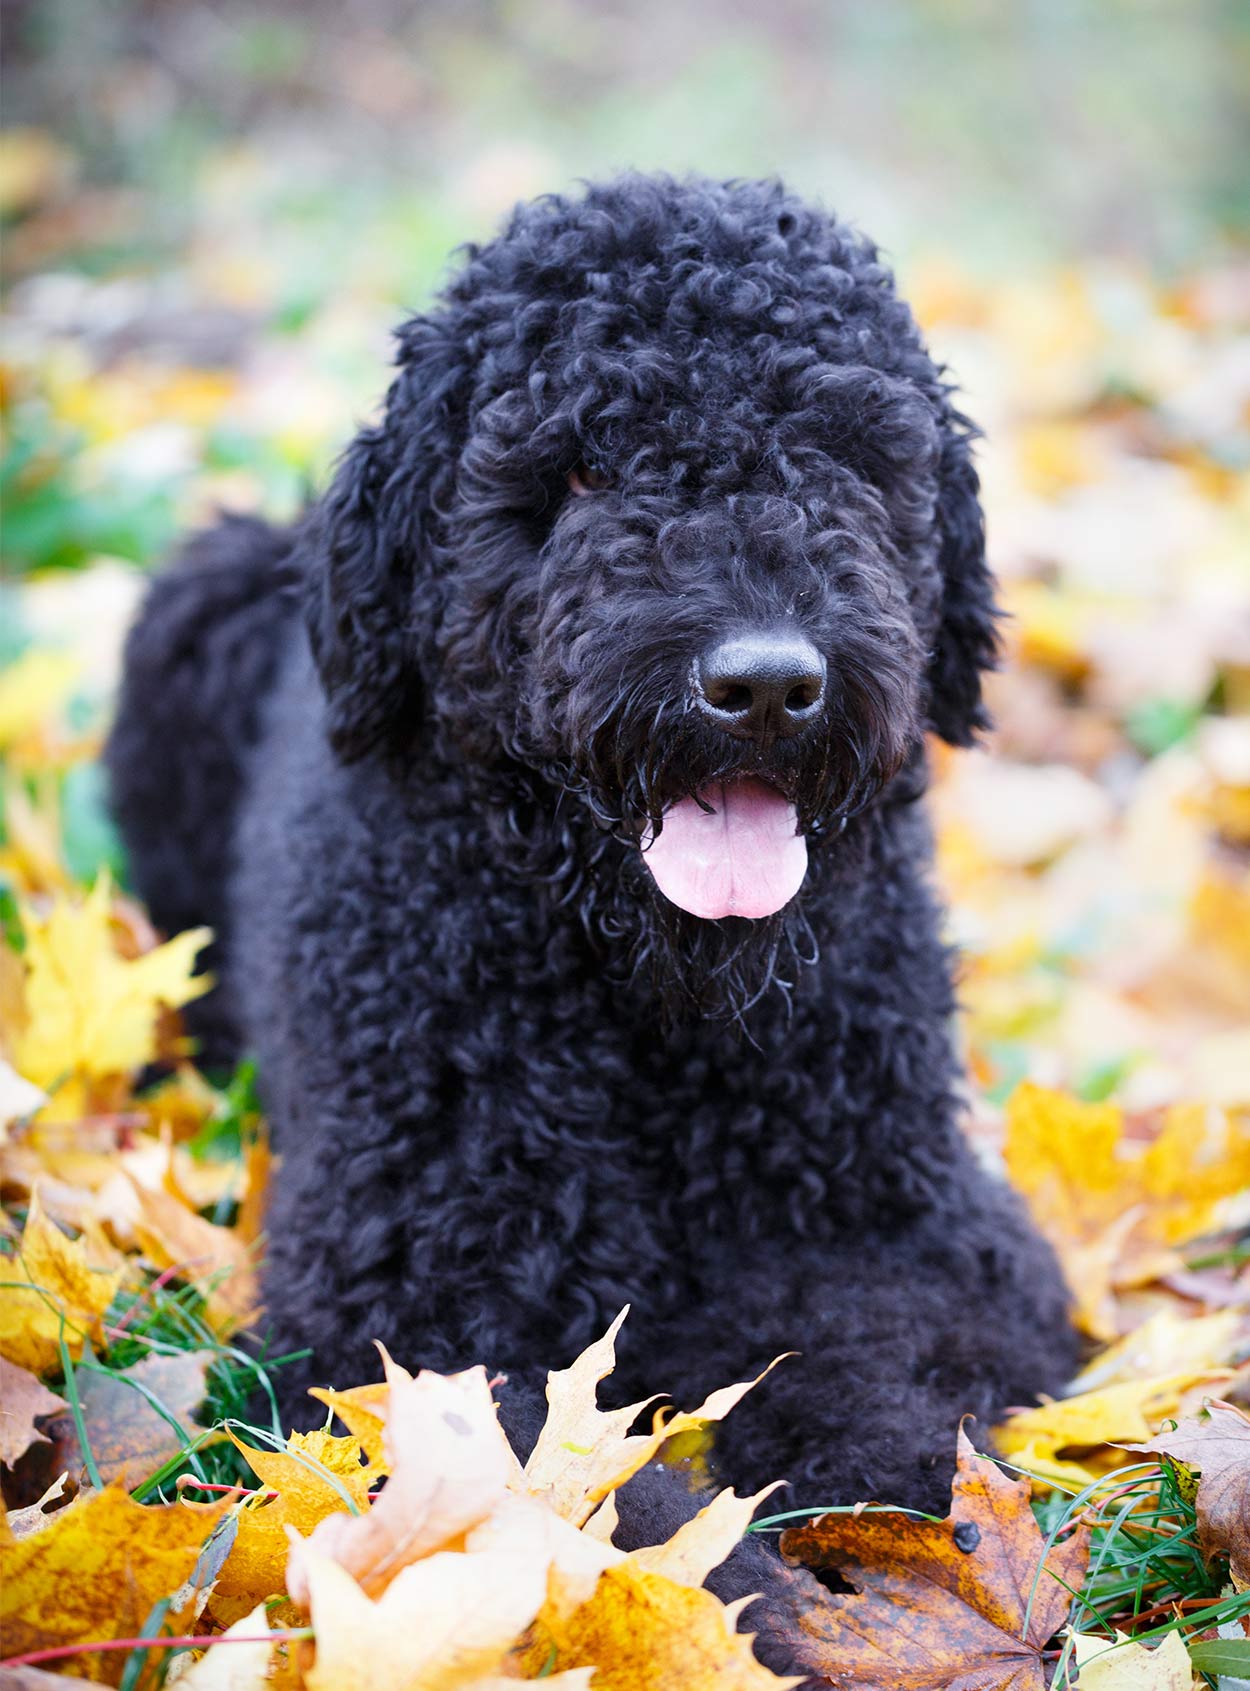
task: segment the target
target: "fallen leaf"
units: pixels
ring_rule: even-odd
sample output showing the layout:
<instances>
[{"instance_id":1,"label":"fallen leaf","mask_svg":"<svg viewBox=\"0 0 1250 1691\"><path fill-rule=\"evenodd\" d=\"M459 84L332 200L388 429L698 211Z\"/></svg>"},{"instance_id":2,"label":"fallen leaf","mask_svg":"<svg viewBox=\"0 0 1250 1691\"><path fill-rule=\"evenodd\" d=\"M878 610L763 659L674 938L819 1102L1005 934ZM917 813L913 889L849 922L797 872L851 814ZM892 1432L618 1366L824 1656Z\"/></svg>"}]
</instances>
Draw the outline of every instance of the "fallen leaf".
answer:
<instances>
[{"instance_id":1,"label":"fallen leaf","mask_svg":"<svg viewBox=\"0 0 1250 1691\"><path fill-rule=\"evenodd\" d=\"M203 1430L190 1414L205 1398L207 1370L216 1359L214 1352L206 1350L165 1355L152 1354L125 1371L110 1373L84 1366L77 1374L77 1385L87 1441L104 1484L121 1477L132 1490L183 1448L187 1440ZM74 1419L66 1412L49 1430L55 1436L54 1464L77 1472L84 1459ZM160 1403L165 1413L154 1407L153 1399Z\"/></svg>"},{"instance_id":2,"label":"fallen leaf","mask_svg":"<svg viewBox=\"0 0 1250 1691\"><path fill-rule=\"evenodd\" d=\"M1196 1503L1200 1547L1207 1558L1228 1554L1233 1585L1240 1591L1250 1589L1250 1416L1232 1403L1217 1400L1208 1404L1203 1414L1186 1419L1173 1431L1156 1435L1147 1442L1130 1448L1168 1457L1200 1472Z\"/></svg>"},{"instance_id":3,"label":"fallen leaf","mask_svg":"<svg viewBox=\"0 0 1250 1691\"><path fill-rule=\"evenodd\" d=\"M385 1462L384 1443L389 1386L385 1380L341 1391L318 1387L309 1389L309 1394L332 1410L358 1441L369 1463L381 1469Z\"/></svg>"},{"instance_id":4,"label":"fallen leaf","mask_svg":"<svg viewBox=\"0 0 1250 1691\"><path fill-rule=\"evenodd\" d=\"M724 1606L708 1591L673 1581L628 1563L606 1569L589 1600L574 1607L554 1596L535 1629L535 1638L526 1657L527 1668L538 1671L549 1662L555 1670L592 1666L594 1691L639 1691L639 1687L680 1687L682 1691L773 1691L801 1684L801 1678L780 1678L754 1657L750 1635L736 1631L738 1615L751 1599ZM558 1594L559 1575L552 1582Z\"/></svg>"},{"instance_id":5,"label":"fallen leaf","mask_svg":"<svg viewBox=\"0 0 1250 1691\"><path fill-rule=\"evenodd\" d=\"M179 1007L210 989L210 978L192 975L195 959L211 937L205 928L190 930L138 957L124 958L115 947L110 918L112 887L105 873L80 903L59 895L44 916L24 907L27 1024L16 1044L15 1065L27 1080L52 1093L65 1080L133 1073L155 1056L159 1007Z\"/></svg>"},{"instance_id":6,"label":"fallen leaf","mask_svg":"<svg viewBox=\"0 0 1250 1691\"><path fill-rule=\"evenodd\" d=\"M5 1518L7 1536L0 1542L9 1543L23 1539L45 1528L51 1521L54 1511L48 1511L46 1507L49 1503L65 1500L69 1481L69 1474L63 1471L34 1503L23 1508L7 1511Z\"/></svg>"},{"instance_id":7,"label":"fallen leaf","mask_svg":"<svg viewBox=\"0 0 1250 1691\"><path fill-rule=\"evenodd\" d=\"M532 1493L543 1498L559 1513L580 1526L605 1496L643 1467L669 1438L719 1420L782 1359L775 1359L759 1376L712 1393L696 1411L678 1411L663 1421L658 1415L650 1434L629 1435L628 1429L655 1397L609 1412L597 1408L597 1384L615 1368L614 1340L629 1310L625 1307L602 1338L587 1348L569 1369L549 1373L547 1386L548 1416L525 1468L525 1482Z\"/></svg>"},{"instance_id":8,"label":"fallen leaf","mask_svg":"<svg viewBox=\"0 0 1250 1691\"><path fill-rule=\"evenodd\" d=\"M273 1499L256 1498L240 1511L237 1541L220 1574L210 1603L216 1620L229 1625L254 1604L257 1596L282 1592L290 1544L286 1528L308 1536L324 1518L354 1509L362 1515L369 1509L369 1489L379 1476L379 1469L362 1463L360 1445L354 1437L338 1438L323 1431L292 1433L283 1451L260 1450L246 1444L231 1431L229 1436L265 1490L279 1494Z\"/></svg>"},{"instance_id":9,"label":"fallen leaf","mask_svg":"<svg viewBox=\"0 0 1250 1691\"><path fill-rule=\"evenodd\" d=\"M39 729L47 719L63 709L81 674L82 661L73 654L33 646L0 672L0 749L6 749ZM3 177L3 168L0 164L0 182ZM4 191L0 186L0 202Z\"/></svg>"},{"instance_id":10,"label":"fallen leaf","mask_svg":"<svg viewBox=\"0 0 1250 1691\"><path fill-rule=\"evenodd\" d=\"M1029 1507L1029 1481L1008 1479L990 1460L977 1455L961 1427L950 1516L940 1523L892 1513L832 1514L781 1534L782 1557L814 1569L834 1569L858 1594L832 1595L814 1589L797 1621L803 1664L835 1686L888 1686L901 1691L934 1691L956 1685L965 1691L1041 1691L1046 1682L1041 1652L1065 1620L1073 1590L1079 1589L1088 1558L1088 1533L1082 1528L1043 1557L1045 1542Z\"/></svg>"},{"instance_id":11,"label":"fallen leaf","mask_svg":"<svg viewBox=\"0 0 1250 1691\"><path fill-rule=\"evenodd\" d=\"M996 1447L1002 1457L1027 1470L1043 1483L1081 1489L1095 1481L1101 1472L1124 1461L1121 1451L1107 1451L1105 1447L1145 1440L1179 1409L1182 1394L1198 1381L1230 1378L1227 1369L1218 1374L1189 1373L1111 1385L1095 1391L1056 1400L1015 1414L994 1430ZM1107 1459L1099 1465L1075 1459L1064 1460L1061 1453L1094 1452L1103 1450Z\"/></svg>"},{"instance_id":12,"label":"fallen leaf","mask_svg":"<svg viewBox=\"0 0 1250 1691\"><path fill-rule=\"evenodd\" d=\"M207 1318L216 1331L227 1335L254 1322L259 1312L259 1294L253 1247L236 1229L219 1226L200 1216L168 1192L145 1187L129 1176L138 1204L133 1226L142 1248L158 1267L177 1269L182 1277L204 1289Z\"/></svg>"},{"instance_id":13,"label":"fallen leaf","mask_svg":"<svg viewBox=\"0 0 1250 1691\"><path fill-rule=\"evenodd\" d=\"M634 1550L628 1557L630 1564L680 1584L701 1587L708 1575L726 1559L745 1533L759 1504L784 1482L776 1482L751 1496L738 1498L731 1488L720 1492L690 1520L682 1524L666 1542Z\"/></svg>"},{"instance_id":14,"label":"fallen leaf","mask_svg":"<svg viewBox=\"0 0 1250 1691\"><path fill-rule=\"evenodd\" d=\"M1079 1691L1190 1691L1194 1673L1180 1633L1170 1632L1153 1648L1129 1640L1126 1635L1117 1631L1113 1641L1102 1635L1072 1631L1073 1657L1079 1668Z\"/></svg>"},{"instance_id":15,"label":"fallen leaf","mask_svg":"<svg viewBox=\"0 0 1250 1691\"><path fill-rule=\"evenodd\" d=\"M4 1655L17 1655L57 1645L131 1637L143 1627L155 1602L177 1590L193 1569L200 1549L228 1507L225 1503L197 1512L175 1505L146 1507L133 1501L121 1486L114 1485L69 1504L40 1531L0 1551L0 1631ZM126 1656L120 1651L73 1657L69 1672L115 1685L124 1671Z\"/></svg>"},{"instance_id":16,"label":"fallen leaf","mask_svg":"<svg viewBox=\"0 0 1250 1691\"><path fill-rule=\"evenodd\" d=\"M262 1691L269 1683L269 1670L275 1646L266 1640L271 1632L265 1603L263 1601L224 1632L221 1643L205 1650L203 1655L176 1681L182 1691ZM260 1642L235 1642L258 1638Z\"/></svg>"},{"instance_id":17,"label":"fallen leaf","mask_svg":"<svg viewBox=\"0 0 1250 1691\"><path fill-rule=\"evenodd\" d=\"M1115 1337L1112 1285L1142 1284L1171 1263L1171 1249L1218 1227L1250 1192L1250 1121L1239 1114L1186 1105L1170 1109L1158 1134L1144 1144L1125 1138L1123 1112L1113 1103L1090 1103L1025 1082L1009 1098L1004 1155L1011 1180L1028 1202L1036 1223L1057 1250L1075 1300L1077 1318L1089 1333L1102 1338Z\"/></svg>"},{"instance_id":18,"label":"fallen leaf","mask_svg":"<svg viewBox=\"0 0 1250 1691\"><path fill-rule=\"evenodd\" d=\"M0 213L6 220L31 210L45 200L63 190L74 176L75 156L64 143L45 130L32 127L10 129L0 140Z\"/></svg>"},{"instance_id":19,"label":"fallen leaf","mask_svg":"<svg viewBox=\"0 0 1250 1691\"><path fill-rule=\"evenodd\" d=\"M548 1614L554 1601L552 1586L558 1586L559 1600L570 1609L591 1598L602 1572L629 1559L626 1553L578 1528L533 1496L511 1493L501 1499L488 1517L465 1534L464 1549L474 1553L485 1551L527 1554L560 1578L549 1580L548 1596L542 1614Z\"/></svg>"},{"instance_id":20,"label":"fallen leaf","mask_svg":"<svg viewBox=\"0 0 1250 1691\"><path fill-rule=\"evenodd\" d=\"M299 1603L308 1599L304 1559L310 1550L335 1560L353 1576L367 1596L379 1595L403 1567L458 1539L489 1514L516 1473L516 1462L499 1423L484 1368L479 1367L450 1377L423 1370L415 1379L382 1352L389 1390L384 1433L384 1462L390 1477L379 1498L359 1517L338 1513L323 1518L307 1540L295 1535L287 1571L287 1591Z\"/></svg>"},{"instance_id":21,"label":"fallen leaf","mask_svg":"<svg viewBox=\"0 0 1250 1691\"><path fill-rule=\"evenodd\" d=\"M1094 1357L1065 1388L1064 1397L1073 1397L1112 1386L1178 1372L1190 1372L1196 1377L1232 1362L1248 1326L1245 1312L1235 1307L1203 1316L1185 1318L1170 1309L1162 1309Z\"/></svg>"},{"instance_id":22,"label":"fallen leaf","mask_svg":"<svg viewBox=\"0 0 1250 1691\"><path fill-rule=\"evenodd\" d=\"M44 1214L37 1189L32 1195L24 1229L15 1258L0 1260L0 1355L36 1374L59 1370L61 1337L76 1361L88 1336L100 1340L102 1317L123 1281L123 1269L97 1268L91 1265L89 1238L70 1239Z\"/></svg>"},{"instance_id":23,"label":"fallen leaf","mask_svg":"<svg viewBox=\"0 0 1250 1691\"><path fill-rule=\"evenodd\" d=\"M0 1132L15 1122L34 1114L47 1100L45 1092L23 1078L8 1062L0 1058Z\"/></svg>"},{"instance_id":24,"label":"fallen leaf","mask_svg":"<svg viewBox=\"0 0 1250 1691\"><path fill-rule=\"evenodd\" d=\"M65 1401L50 1391L31 1373L0 1356L0 1463L11 1466L35 1443L49 1443L47 1435L33 1424L37 1418L51 1415L66 1408Z\"/></svg>"},{"instance_id":25,"label":"fallen leaf","mask_svg":"<svg viewBox=\"0 0 1250 1691\"><path fill-rule=\"evenodd\" d=\"M524 1552L438 1553L401 1569L378 1601L372 1601L338 1563L313 1551L304 1556L310 1612L316 1635L316 1658L303 1678L308 1691L443 1691L472 1684L474 1677L499 1672L514 1643L535 1617L546 1593L546 1568L542 1560Z\"/></svg>"}]
</instances>

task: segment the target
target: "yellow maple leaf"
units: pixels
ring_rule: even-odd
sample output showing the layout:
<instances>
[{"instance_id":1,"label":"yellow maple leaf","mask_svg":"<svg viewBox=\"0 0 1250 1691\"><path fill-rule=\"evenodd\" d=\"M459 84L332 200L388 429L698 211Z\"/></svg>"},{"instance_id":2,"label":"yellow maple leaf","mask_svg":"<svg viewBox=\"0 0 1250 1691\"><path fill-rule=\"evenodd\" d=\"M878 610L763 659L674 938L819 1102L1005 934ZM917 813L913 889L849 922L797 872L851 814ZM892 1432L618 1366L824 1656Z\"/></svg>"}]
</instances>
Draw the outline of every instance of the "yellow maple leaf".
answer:
<instances>
[{"instance_id":1,"label":"yellow maple leaf","mask_svg":"<svg viewBox=\"0 0 1250 1691\"><path fill-rule=\"evenodd\" d=\"M25 1226L15 1257L0 1262L0 1355L36 1374L59 1369L61 1337L75 1360L81 1355L86 1338L101 1339L101 1319L121 1284L125 1270L117 1263L101 1266L93 1262L91 1241L86 1236L71 1241L44 1212L37 1188L32 1195Z\"/></svg>"},{"instance_id":2,"label":"yellow maple leaf","mask_svg":"<svg viewBox=\"0 0 1250 1691\"><path fill-rule=\"evenodd\" d=\"M1079 1324L1096 1337L1111 1338L1115 1333L1112 1287L1146 1283L1171 1262L1171 1250L1227 1222L1250 1189L1250 1118L1194 1104L1170 1108L1159 1133L1145 1144L1126 1139L1122 1111L1112 1103L1090 1103L1025 1082L1008 1100L1004 1154L1010 1179L1026 1200L1039 1227L1055 1248L1067 1275Z\"/></svg>"},{"instance_id":3,"label":"yellow maple leaf","mask_svg":"<svg viewBox=\"0 0 1250 1691\"><path fill-rule=\"evenodd\" d=\"M1044 1489L1056 1484L1081 1490L1107 1471L1124 1463L1123 1453L1108 1446L1143 1442L1157 1432L1164 1421L1176 1417L1183 1393L1202 1380L1214 1386L1227 1381L1228 1371L1192 1371L1147 1379L1122 1382L1018 1412L995 1430L996 1446L1003 1457L1029 1472Z\"/></svg>"},{"instance_id":4,"label":"yellow maple leaf","mask_svg":"<svg viewBox=\"0 0 1250 1691\"><path fill-rule=\"evenodd\" d=\"M483 1675L500 1673L515 1642L533 1620L546 1594L546 1564L525 1549L469 1554L444 1550L403 1568L375 1603L337 1562L310 1550L305 1559L311 1617L316 1636L316 1659L304 1678L307 1691L441 1691L470 1686Z\"/></svg>"},{"instance_id":5,"label":"yellow maple leaf","mask_svg":"<svg viewBox=\"0 0 1250 1691\"><path fill-rule=\"evenodd\" d=\"M177 1680L183 1691L263 1691L273 1683L270 1671L275 1645L269 1641L270 1629L265 1602L261 1602L222 1634L221 1644L207 1649L188 1671Z\"/></svg>"},{"instance_id":6,"label":"yellow maple leaf","mask_svg":"<svg viewBox=\"0 0 1250 1691\"><path fill-rule=\"evenodd\" d=\"M751 1635L736 1631L738 1615L752 1597L725 1606L707 1590L671 1580L629 1562L606 1569L588 1601L572 1607L559 1599L559 1574L552 1574L553 1596L538 1623L525 1665L536 1670L549 1663L559 1670L593 1665L595 1691L634 1691L645 1685L682 1687L684 1691L773 1691L802 1684L802 1677L781 1679L757 1660L751 1648Z\"/></svg>"},{"instance_id":7,"label":"yellow maple leaf","mask_svg":"<svg viewBox=\"0 0 1250 1691\"><path fill-rule=\"evenodd\" d=\"M669 1539L657 1545L642 1547L630 1553L627 1561L646 1572L659 1574L675 1583L701 1587L709 1574L727 1558L746 1531L759 1504L785 1482L777 1481L751 1496L739 1498L731 1488L721 1491L691 1519L682 1524Z\"/></svg>"},{"instance_id":8,"label":"yellow maple leaf","mask_svg":"<svg viewBox=\"0 0 1250 1691\"><path fill-rule=\"evenodd\" d=\"M330 1388L309 1388L309 1395L321 1402L333 1411L358 1441L368 1461L380 1471L384 1470L384 1439L390 1388L388 1381L384 1380L340 1391Z\"/></svg>"},{"instance_id":9,"label":"yellow maple leaf","mask_svg":"<svg viewBox=\"0 0 1250 1691\"><path fill-rule=\"evenodd\" d=\"M669 1438L721 1420L782 1358L775 1359L759 1376L712 1393L699 1408L657 1419L650 1434L629 1435L628 1429L654 1397L608 1412L597 1408L597 1385L615 1366L614 1340L629 1309L625 1306L604 1336L585 1350L569 1369L550 1372L547 1386L548 1416L524 1471L528 1490L547 1501L554 1510L580 1526L605 1496L647 1464Z\"/></svg>"},{"instance_id":10,"label":"yellow maple leaf","mask_svg":"<svg viewBox=\"0 0 1250 1691\"><path fill-rule=\"evenodd\" d=\"M1065 1398L1095 1392L1109 1386L1187 1371L1197 1376L1223 1368L1235 1359L1247 1327L1246 1312L1233 1307L1197 1317L1185 1317L1170 1309L1161 1309L1113 1344L1098 1353L1065 1388Z\"/></svg>"},{"instance_id":11,"label":"yellow maple leaf","mask_svg":"<svg viewBox=\"0 0 1250 1691\"><path fill-rule=\"evenodd\" d=\"M222 1569L211 1598L212 1613L219 1623L232 1623L253 1606L257 1598L283 1591L290 1543L287 1527L306 1537L326 1516L369 1510L369 1488L379 1476L379 1468L362 1463L360 1445L354 1437L339 1438L320 1430L309 1433L292 1433L284 1451L257 1450L230 1432L230 1437L265 1489L279 1494L267 1502L262 1496L239 1512L237 1540Z\"/></svg>"},{"instance_id":12,"label":"yellow maple leaf","mask_svg":"<svg viewBox=\"0 0 1250 1691\"><path fill-rule=\"evenodd\" d=\"M120 1483L75 1501L52 1517L40 1531L0 1548L0 1649L6 1657L64 1644L131 1637L140 1631L157 1601L176 1592L192 1572L198 1553L229 1505L192 1510L179 1504L149 1507L134 1502ZM125 1651L78 1655L65 1663L65 1671L116 1685L126 1665Z\"/></svg>"},{"instance_id":13,"label":"yellow maple leaf","mask_svg":"<svg viewBox=\"0 0 1250 1691\"><path fill-rule=\"evenodd\" d=\"M65 1080L131 1073L155 1056L157 1017L160 1006L179 1007L210 989L211 978L191 975L195 958L211 936L206 928L191 930L137 958L123 958L115 949L110 924L111 882L103 873L82 903L58 896L45 916L24 907L26 1024L16 1044L15 1066L26 1079L48 1091Z\"/></svg>"},{"instance_id":14,"label":"yellow maple leaf","mask_svg":"<svg viewBox=\"0 0 1250 1691\"><path fill-rule=\"evenodd\" d=\"M499 1423L484 1369L479 1367L449 1377L423 1370L415 1379L383 1353L389 1391L385 1420L384 1453L389 1482L377 1500L363 1515L333 1514L317 1524L310 1539L294 1544L287 1570L287 1590L299 1602L308 1596L302 1565L307 1550L329 1555L356 1579L368 1596L383 1591L403 1567L441 1548L459 1548L465 1533L490 1514L520 1470Z\"/></svg>"}]
</instances>

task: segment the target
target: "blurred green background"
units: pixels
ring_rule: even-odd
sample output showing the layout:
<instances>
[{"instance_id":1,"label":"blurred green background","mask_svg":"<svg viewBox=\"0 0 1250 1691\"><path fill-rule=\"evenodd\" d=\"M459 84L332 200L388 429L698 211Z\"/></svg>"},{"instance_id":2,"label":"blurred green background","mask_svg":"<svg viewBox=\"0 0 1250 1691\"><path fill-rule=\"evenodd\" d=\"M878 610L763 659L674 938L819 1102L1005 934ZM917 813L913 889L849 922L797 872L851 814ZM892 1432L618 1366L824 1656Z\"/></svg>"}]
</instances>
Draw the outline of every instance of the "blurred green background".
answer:
<instances>
[{"instance_id":1,"label":"blurred green background","mask_svg":"<svg viewBox=\"0 0 1250 1691\"><path fill-rule=\"evenodd\" d=\"M78 258L86 264L179 249L194 230L228 245L241 216L262 214L275 241L300 249L310 294L327 280L384 274L398 292L427 288L449 241L483 234L512 199L622 166L696 168L718 175L779 172L874 232L897 256L939 242L998 261L1038 252L1126 251L1174 264L1242 233L1250 220L1250 9L1240 0L781 0L763 7L736 0L336 0L284 6L237 0L11 0L6 6L6 122L54 130L72 149L83 180L114 197L93 207ZM20 269L57 233L44 227L16 241L9 260Z\"/></svg>"},{"instance_id":2,"label":"blurred green background","mask_svg":"<svg viewBox=\"0 0 1250 1691\"><path fill-rule=\"evenodd\" d=\"M401 311L426 300L458 243L487 235L514 200L629 165L725 175L777 173L871 232L898 266L923 315L942 292L1101 259L1133 264L1159 282L1225 266L1250 229L1250 6L1231 0L782 0L764 9L741 0L318 0L300 5L230 0L4 0L4 123L0 152L6 318L3 347L5 566L11 573L110 556L150 564L178 527L222 501L290 514L383 385L388 331Z\"/></svg>"}]
</instances>

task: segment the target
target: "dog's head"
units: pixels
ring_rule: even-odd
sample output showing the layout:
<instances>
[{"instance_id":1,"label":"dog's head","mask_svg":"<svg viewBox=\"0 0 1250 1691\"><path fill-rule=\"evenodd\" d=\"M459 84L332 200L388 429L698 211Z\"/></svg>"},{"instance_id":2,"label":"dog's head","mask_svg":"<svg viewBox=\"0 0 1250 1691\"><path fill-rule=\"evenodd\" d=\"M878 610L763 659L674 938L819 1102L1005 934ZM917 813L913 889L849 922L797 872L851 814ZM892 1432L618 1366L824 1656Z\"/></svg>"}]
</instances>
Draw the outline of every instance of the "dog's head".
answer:
<instances>
[{"instance_id":1,"label":"dog's head","mask_svg":"<svg viewBox=\"0 0 1250 1691\"><path fill-rule=\"evenodd\" d=\"M519 209L498 241L474 250L436 308L401 329L399 367L382 422L358 436L313 520L308 618L336 752L346 760L412 746L426 719L468 765L573 794L687 917L683 928L766 920L791 901L805 877L809 845L835 834L888 784L930 726L952 743L967 743L982 724L981 673L994 660L994 613L967 425L871 244L772 185L625 177L575 199L549 198Z\"/></svg>"}]
</instances>

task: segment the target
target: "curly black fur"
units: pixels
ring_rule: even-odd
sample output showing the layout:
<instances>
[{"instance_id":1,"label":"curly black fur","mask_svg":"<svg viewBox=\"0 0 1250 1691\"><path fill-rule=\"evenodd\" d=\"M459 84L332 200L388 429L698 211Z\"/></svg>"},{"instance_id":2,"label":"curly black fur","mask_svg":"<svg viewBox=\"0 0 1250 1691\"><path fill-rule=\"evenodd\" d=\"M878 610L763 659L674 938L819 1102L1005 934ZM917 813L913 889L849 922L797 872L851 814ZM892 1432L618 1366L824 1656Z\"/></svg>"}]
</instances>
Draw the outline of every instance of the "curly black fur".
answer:
<instances>
[{"instance_id":1,"label":"curly black fur","mask_svg":"<svg viewBox=\"0 0 1250 1691\"><path fill-rule=\"evenodd\" d=\"M1060 1276L1008 1190L981 1171L958 1129L950 969L928 880L930 848L922 807L925 728L965 745L984 723L979 677L995 656L994 613L968 425L871 244L777 186L633 177L519 208L498 240L469 254L434 310L406 324L384 416L349 447L330 490L293 531L226 522L156 584L132 640L110 770L140 889L166 927L209 919L221 934L223 987L205 1007L215 1047L254 1046L284 1165L272 1207L266 1292L275 1345L315 1347L300 1382L369 1378L377 1336L406 1362L510 1371L504 1406L521 1425L532 1412L535 1363L567 1361L630 1299L619 1389L640 1394L662 1383L682 1401L798 1350L726 1423L718 1460L739 1485L788 1477L798 1503L883 1498L931 1507L944 1503L959 1415L985 1415L1060 1382L1073 1357ZM699 921L660 897L638 847L671 801L743 772L762 775L794 800L812 855L800 896L770 920ZM828 706L814 729L767 749L725 736L691 707L691 664L711 636L780 623L802 629L828 663ZM566 480L580 462L604 485L575 499Z\"/></svg>"}]
</instances>

